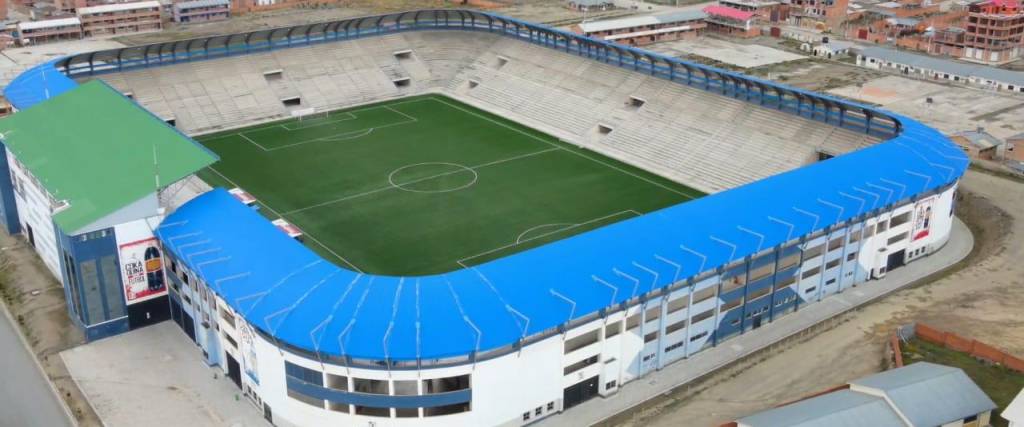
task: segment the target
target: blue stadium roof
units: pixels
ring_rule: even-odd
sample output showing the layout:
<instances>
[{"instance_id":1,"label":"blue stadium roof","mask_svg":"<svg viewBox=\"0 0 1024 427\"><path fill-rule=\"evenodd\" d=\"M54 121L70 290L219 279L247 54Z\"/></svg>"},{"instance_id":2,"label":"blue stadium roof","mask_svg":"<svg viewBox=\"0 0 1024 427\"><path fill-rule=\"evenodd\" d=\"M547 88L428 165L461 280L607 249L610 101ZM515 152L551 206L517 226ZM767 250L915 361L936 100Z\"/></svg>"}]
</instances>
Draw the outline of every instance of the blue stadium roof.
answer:
<instances>
[{"instance_id":1,"label":"blue stadium roof","mask_svg":"<svg viewBox=\"0 0 1024 427\"><path fill-rule=\"evenodd\" d=\"M938 189L958 180L969 163L964 153L938 132L910 119L853 103L686 62L687 67L710 70L724 77L814 97L820 101L873 112L899 122L900 136L854 152L549 244L470 268L434 276L398 277L360 274L332 264L278 230L261 215L238 202L221 188L193 199L166 218L156 232L167 248L201 277L250 323L283 344L323 355L372 360L424 360L459 357L511 346L526 337L547 331L686 278L924 192ZM11 101L19 108L47 97L32 90L52 92L65 86L58 79L26 79L6 91L20 95ZM612 48L666 61L682 62L618 45ZM556 31L501 17L505 20L545 31Z\"/></svg>"},{"instance_id":2,"label":"blue stadium roof","mask_svg":"<svg viewBox=\"0 0 1024 427\"><path fill-rule=\"evenodd\" d=\"M3 92L5 97L15 108L22 110L30 107L38 103L54 97L77 86L77 83L55 68L54 64L60 59L56 59L51 61L41 64L27 70L14 79L5 87Z\"/></svg>"},{"instance_id":3,"label":"blue stadium roof","mask_svg":"<svg viewBox=\"0 0 1024 427\"><path fill-rule=\"evenodd\" d=\"M327 262L300 243L287 237L258 213L241 204L223 189L214 190L186 204L168 217L157 232L168 248L201 275L211 287L255 326L290 345L313 352L376 360L404 360L445 358L496 349L665 286L708 269L722 265L908 197L945 186L960 177L967 163L962 152L933 130L903 117L904 133L895 139L841 156L585 233L471 268L434 276L396 277L359 274ZM681 271L664 259L682 266Z\"/></svg>"}]
</instances>

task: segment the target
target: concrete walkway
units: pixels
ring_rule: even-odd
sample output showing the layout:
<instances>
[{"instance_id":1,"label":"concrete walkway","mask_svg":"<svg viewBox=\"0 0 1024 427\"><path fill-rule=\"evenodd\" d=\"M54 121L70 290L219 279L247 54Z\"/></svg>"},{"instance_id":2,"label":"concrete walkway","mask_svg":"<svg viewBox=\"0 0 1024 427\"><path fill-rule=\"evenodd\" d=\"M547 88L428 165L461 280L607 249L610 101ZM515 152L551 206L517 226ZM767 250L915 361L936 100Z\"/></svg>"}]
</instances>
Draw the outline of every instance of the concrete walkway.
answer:
<instances>
[{"instance_id":1,"label":"concrete walkway","mask_svg":"<svg viewBox=\"0 0 1024 427\"><path fill-rule=\"evenodd\" d=\"M974 246L973 236L964 223L956 218L950 239L944 248L936 253L889 272L884 279L866 282L803 308L762 327L755 332L738 336L686 359L678 361L644 377L633 381L622 387L618 393L607 398L594 398L563 413L538 422L538 426L551 427L593 425L633 408L651 399L717 370L745 356L784 340L828 319L884 296L956 263L966 257Z\"/></svg>"},{"instance_id":2,"label":"concrete walkway","mask_svg":"<svg viewBox=\"0 0 1024 427\"><path fill-rule=\"evenodd\" d=\"M75 425L63 403L58 396L14 325L6 306L0 303L0 343L0 371L4 374L0 385L0 425L5 426L34 427L58 427Z\"/></svg>"}]
</instances>

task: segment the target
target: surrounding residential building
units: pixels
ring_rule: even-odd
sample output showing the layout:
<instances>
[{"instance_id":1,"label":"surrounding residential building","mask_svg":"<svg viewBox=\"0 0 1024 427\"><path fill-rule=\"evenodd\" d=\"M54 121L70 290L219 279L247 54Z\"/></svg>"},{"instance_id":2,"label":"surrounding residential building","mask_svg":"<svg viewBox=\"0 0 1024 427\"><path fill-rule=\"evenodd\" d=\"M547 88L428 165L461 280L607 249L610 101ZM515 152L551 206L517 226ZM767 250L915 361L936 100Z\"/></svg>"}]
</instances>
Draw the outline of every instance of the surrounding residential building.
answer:
<instances>
[{"instance_id":1,"label":"surrounding residential building","mask_svg":"<svg viewBox=\"0 0 1024 427\"><path fill-rule=\"evenodd\" d=\"M760 35L760 27L753 24L757 15L754 12L746 11L727 6L717 5L712 5L704 8L703 10L707 15L706 21L708 30L714 32L731 36L746 38Z\"/></svg>"},{"instance_id":2,"label":"surrounding residential building","mask_svg":"<svg viewBox=\"0 0 1024 427\"><path fill-rule=\"evenodd\" d=\"M161 5L157 0L136 2L104 4L105 5L82 7L77 9L77 14L81 22L84 35L90 36L162 30L161 15Z\"/></svg>"},{"instance_id":3,"label":"surrounding residential building","mask_svg":"<svg viewBox=\"0 0 1024 427\"><path fill-rule=\"evenodd\" d=\"M173 4L172 9L172 21L180 23L205 22L228 19L230 16L230 0L193 0Z\"/></svg>"},{"instance_id":4,"label":"surrounding residential building","mask_svg":"<svg viewBox=\"0 0 1024 427\"><path fill-rule=\"evenodd\" d=\"M38 21L30 21L18 23L17 28L18 40L21 45L29 45L55 41L75 39L81 39L83 35L80 20L76 17L62 18Z\"/></svg>"},{"instance_id":5,"label":"surrounding residential building","mask_svg":"<svg viewBox=\"0 0 1024 427\"><path fill-rule=\"evenodd\" d=\"M960 132L952 135L950 139L966 151L970 157L985 160L998 160L1003 158L1005 147L1002 141L980 128L975 129L977 130Z\"/></svg>"},{"instance_id":6,"label":"surrounding residential building","mask_svg":"<svg viewBox=\"0 0 1024 427\"><path fill-rule=\"evenodd\" d=\"M766 0L718 0L719 5L754 13L758 21L768 23L775 23L787 20L789 16L789 5L783 2Z\"/></svg>"},{"instance_id":7,"label":"surrounding residential building","mask_svg":"<svg viewBox=\"0 0 1024 427\"><path fill-rule=\"evenodd\" d=\"M850 55L852 51L857 50L857 45L854 43L846 41L834 40L830 40L819 44L811 46L808 42L806 50L810 51L814 56L823 57L830 59L837 57Z\"/></svg>"},{"instance_id":8,"label":"surrounding residential building","mask_svg":"<svg viewBox=\"0 0 1024 427\"><path fill-rule=\"evenodd\" d=\"M915 75L936 80L944 80L994 89L1015 92L1024 93L1024 72L1017 72L983 65L971 64L941 58L872 46L862 49L857 59L857 65L875 69L893 69L905 75Z\"/></svg>"},{"instance_id":9,"label":"surrounding residential building","mask_svg":"<svg viewBox=\"0 0 1024 427\"><path fill-rule=\"evenodd\" d=\"M821 31L838 31L847 18L847 11L849 4L849 0L792 0L790 14L791 20L795 24L799 26L814 28Z\"/></svg>"},{"instance_id":10,"label":"surrounding residential building","mask_svg":"<svg viewBox=\"0 0 1024 427\"><path fill-rule=\"evenodd\" d=\"M613 1L607 0L570 0L566 2L566 7L572 10L583 12L603 11L612 9L615 7Z\"/></svg>"},{"instance_id":11,"label":"surrounding residential building","mask_svg":"<svg viewBox=\"0 0 1024 427\"><path fill-rule=\"evenodd\" d=\"M1024 162L1024 132L1005 138L1005 159L1021 162Z\"/></svg>"},{"instance_id":12,"label":"surrounding residential building","mask_svg":"<svg viewBox=\"0 0 1024 427\"><path fill-rule=\"evenodd\" d=\"M969 5L962 58L985 63L1001 64L1013 61L1020 58L1024 49L1024 11L1019 0L984 0Z\"/></svg>"},{"instance_id":13,"label":"surrounding residential building","mask_svg":"<svg viewBox=\"0 0 1024 427\"><path fill-rule=\"evenodd\" d=\"M707 15L700 11L683 11L665 14L633 17L627 18L585 22L573 26L574 31L585 35L618 43L634 46L644 45L657 42L674 40L687 38L691 39L701 35L706 27L705 19Z\"/></svg>"},{"instance_id":14,"label":"surrounding residential building","mask_svg":"<svg viewBox=\"0 0 1024 427\"><path fill-rule=\"evenodd\" d=\"M833 426L988 426L996 405L961 369L927 362L919 362L853 381L832 391L742 418L734 424L740 427Z\"/></svg>"}]
</instances>

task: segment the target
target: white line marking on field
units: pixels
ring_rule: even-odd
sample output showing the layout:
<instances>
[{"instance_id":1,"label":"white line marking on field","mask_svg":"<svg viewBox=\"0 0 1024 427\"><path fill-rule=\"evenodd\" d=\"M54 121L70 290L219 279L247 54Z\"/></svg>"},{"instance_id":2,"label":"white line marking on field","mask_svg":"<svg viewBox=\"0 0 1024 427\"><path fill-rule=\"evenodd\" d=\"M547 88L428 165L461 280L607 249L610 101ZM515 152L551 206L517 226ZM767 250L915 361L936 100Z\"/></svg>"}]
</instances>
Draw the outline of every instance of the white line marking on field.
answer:
<instances>
[{"instance_id":1,"label":"white line marking on field","mask_svg":"<svg viewBox=\"0 0 1024 427\"><path fill-rule=\"evenodd\" d=\"M479 177L478 173L474 170L470 168L460 164L444 162L422 162L403 166L391 172L388 176L388 180L389 184L398 189L404 191L418 193L443 193L461 190L469 187L475 184ZM419 190L405 187L411 183L420 182L417 180L410 182L404 182L396 183L393 176L405 169L418 166L425 166L427 165L438 165L453 166L459 168L451 173L452 174L462 171L469 171L472 175L472 180L467 183L449 189L439 190Z\"/></svg>"},{"instance_id":2,"label":"white line marking on field","mask_svg":"<svg viewBox=\"0 0 1024 427\"><path fill-rule=\"evenodd\" d=\"M625 174L644 181L687 198L689 200L695 199L694 197L664 185L609 164L600 160L585 155L576 151L565 148L539 137L507 124L496 121L490 118L449 103L439 98L426 98L423 100L433 100L453 108L464 112L495 124L557 148L574 154Z\"/></svg>"},{"instance_id":3,"label":"white line marking on field","mask_svg":"<svg viewBox=\"0 0 1024 427\"><path fill-rule=\"evenodd\" d=\"M550 223L548 224L543 224L529 228L518 235L515 240L515 244L519 244L523 242L522 238L532 231L546 227L558 226L562 228L557 229L552 232L557 232L565 229L578 224L573 223Z\"/></svg>"},{"instance_id":4,"label":"white line marking on field","mask_svg":"<svg viewBox=\"0 0 1024 427\"><path fill-rule=\"evenodd\" d=\"M553 234L612 218L628 213L632 214L636 216L641 216L642 214L632 209L627 209L580 223L572 224L567 227L561 228L520 241L518 237L515 243L508 244L483 252L477 254L462 258L455 262L464 268L469 268L464 262L486 255L523 244L534 240L549 236ZM553 224L545 224L537 227L539 227ZM534 227L526 231L538 228Z\"/></svg>"},{"instance_id":5,"label":"white line marking on field","mask_svg":"<svg viewBox=\"0 0 1024 427\"><path fill-rule=\"evenodd\" d=\"M329 247L325 245L305 230L303 230L304 235L314 241L318 245L322 247L337 258L355 270L357 272L362 273L364 272L355 265ZM223 178L234 186L241 188L238 184L213 167L209 166L210 170L211 170ZM258 203L266 208L271 212L279 217L287 219L284 215L280 213L267 204L257 199L257 203Z\"/></svg>"},{"instance_id":6,"label":"white line marking on field","mask_svg":"<svg viewBox=\"0 0 1024 427\"><path fill-rule=\"evenodd\" d=\"M247 136L246 136L244 132L239 132L241 133L236 134L265 152L269 150L253 140Z\"/></svg>"},{"instance_id":7,"label":"white line marking on field","mask_svg":"<svg viewBox=\"0 0 1024 427\"><path fill-rule=\"evenodd\" d=\"M286 212L285 215L288 215L341 202L397 188L389 184L389 185L370 190L360 193L350 195ZM485 167L551 152L556 151L561 149L556 147L503 159L493 161L469 167L470 171ZM464 172L464 168L456 170L425 177L410 181L399 183L403 185L413 184L454 174Z\"/></svg>"},{"instance_id":8,"label":"white line marking on field","mask_svg":"<svg viewBox=\"0 0 1024 427\"><path fill-rule=\"evenodd\" d=\"M340 122L350 121L358 118L356 115L349 111L339 113L339 116L343 114L347 116L339 119L333 119L329 113L325 121L321 121L314 118L308 120L317 120L316 123L306 125L302 125L302 120L294 121L289 121L285 123L278 124L277 126L289 131L294 131L323 126ZM296 123L300 124L297 126L289 126ZM262 128L265 129L271 128L273 126L269 126ZM251 130L260 130L259 128Z\"/></svg>"}]
</instances>

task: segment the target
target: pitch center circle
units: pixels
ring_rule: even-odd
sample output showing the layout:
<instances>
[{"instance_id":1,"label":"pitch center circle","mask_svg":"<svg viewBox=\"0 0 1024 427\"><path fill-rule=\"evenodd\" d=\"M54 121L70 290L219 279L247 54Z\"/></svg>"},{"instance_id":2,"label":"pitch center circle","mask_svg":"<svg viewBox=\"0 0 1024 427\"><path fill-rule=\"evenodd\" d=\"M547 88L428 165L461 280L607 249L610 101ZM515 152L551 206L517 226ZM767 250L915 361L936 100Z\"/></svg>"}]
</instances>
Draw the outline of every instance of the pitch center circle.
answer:
<instances>
[{"instance_id":1,"label":"pitch center circle","mask_svg":"<svg viewBox=\"0 0 1024 427\"><path fill-rule=\"evenodd\" d=\"M477 172L471 168L457 163L441 162L425 162L406 165L394 170L388 176L388 181L391 186L404 191L418 193L446 193L465 189L475 184L479 178Z\"/></svg>"}]
</instances>

